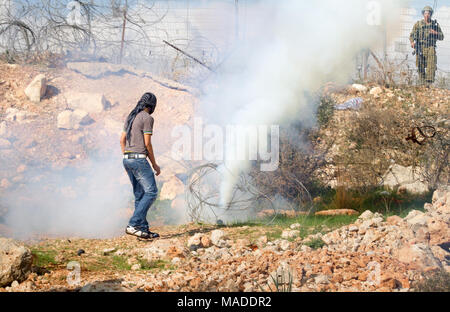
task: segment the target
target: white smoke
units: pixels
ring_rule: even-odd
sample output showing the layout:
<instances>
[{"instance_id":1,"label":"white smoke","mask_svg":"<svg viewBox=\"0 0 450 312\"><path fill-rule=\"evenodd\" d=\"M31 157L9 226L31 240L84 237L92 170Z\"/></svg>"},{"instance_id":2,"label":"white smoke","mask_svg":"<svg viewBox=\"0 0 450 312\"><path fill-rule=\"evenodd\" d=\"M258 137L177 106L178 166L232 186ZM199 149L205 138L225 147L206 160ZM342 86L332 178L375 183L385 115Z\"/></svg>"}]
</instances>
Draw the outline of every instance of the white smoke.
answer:
<instances>
[{"instance_id":1,"label":"white smoke","mask_svg":"<svg viewBox=\"0 0 450 312\"><path fill-rule=\"evenodd\" d=\"M39 236L71 236L95 238L116 236L119 230L125 227L127 220L124 211L132 196L130 185L123 185L118 181L124 173L124 169L120 164L120 154L119 157L110 157L98 159L92 158L81 167L67 167L61 170L30 170L27 174L24 185L6 194L1 200L7 203L8 211L5 217L5 224L11 228L13 236L21 239Z\"/></svg>"},{"instance_id":2,"label":"white smoke","mask_svg":"<svg viewBox=\"0 0 450 312\"><path fill-rule=\"evenodd\" d=\"M381 31L383 27L366 25L370 14L380 14L387 28L398 15L397 10L402 1L327 0L315 1L297 1L293 0L248 2L246 6L247 28L241 34L241 39L211 81L204 88L206 94L201 100L201 107L210 122L224 126L232 124L244 125L277 125L295 120L313 126L315 105L309 101L310 95L329 81L348 82L353 68L353 58L361 49L378 45L382 42ZM43 172L30 172L26 183L15 192L11 192L1 199L8 205L8 214L5 218L6 224L12 227L16 236L26 237L34 233L56 235L72 235L88 237L106 237L122 231L128 217L121 214L132 197L130 184L122 185L116 179L124 174L119 155L93 160L88 167L72 171L51 172L39 180L35 179ZM221 189L222 202L227 204L238 173L247 171L249 162L228 160ZM374 12L367 8L368 3L379 4L381 12Z\"/></svg>"},{"instance_id":3,"label":"white smoke","mask_svg":"<svg viewBox=\"0 0 450 312\"><path fill-rule=\"evenodd\" d=\"M382 44L382 31L398 21L399 9L406 1L387 1L336 0L304 1L284 0L286 1L261 1L247 8L257 17L245 24L249 25L247 35L219 69L219 73L208 87L207 94L202 100L206 116L211 116L211 120L224 126L228 124L251 125L264 125L283 124L294 120L302 122L306 126L314 124L315 104L310 101L308 96L330 81L344 83L349 82L354 65L353 59L363 48L373 48ZM227 204L239 173L249 170L250 162L235 160L229 154L224 164L227 168L224 173L230 172L224 179L221 189L222 204ZM228 146L225 153L234 150Z\"/></svg>"}]
</instances>

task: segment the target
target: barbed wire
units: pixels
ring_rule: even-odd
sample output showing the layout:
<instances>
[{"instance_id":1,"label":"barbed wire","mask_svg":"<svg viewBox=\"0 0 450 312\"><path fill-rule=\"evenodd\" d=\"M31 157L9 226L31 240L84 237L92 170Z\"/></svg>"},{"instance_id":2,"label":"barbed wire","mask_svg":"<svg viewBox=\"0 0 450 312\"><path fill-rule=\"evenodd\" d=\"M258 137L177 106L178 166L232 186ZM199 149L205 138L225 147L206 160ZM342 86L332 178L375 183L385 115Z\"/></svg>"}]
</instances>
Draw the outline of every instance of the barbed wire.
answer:
<instances>
[{"instance_id":1,"label":"barbed wire","mask_svg":"<svg viewBox=\"0 0 450 312\"><path fill-rule=\"evenodd\" d=\"M101 57L112 63L120 63L123 53L123 62L136 66L142 66L157 73L166 73L173 78L181 75L181 79L191 76L208 76L207 69L182 54L167 46L164 41L170 42L214 69L228 55L236 39L245 39L245 30L252 19L248 14L248 2L242 1L222 0L232 18L218 22L218 18L223 13L224 7L215 7L207 3L193 6L187 1L145 1L131 0L125 1L115 0L105 1L69 0L16 0L3 3L0 9L0 53L23 54L26 58L30 53L47 51L63 54L70 52L89 55L94 59ZM415 62L411 56L405 60L408 52L409 32L414 18L412 10L402 11L402 21L399 26L400 34L396 40L403 51L398 52L394 47L388 47L388 51L383 51L382 55L387 55L392 63L399 63L413 67ZM450 65L444 61L450 59L450 49L445 46L438 49L438 71L443 74L450 74ZM440 23L445 33L449 33L450 25L445 19ZM370 70L377 71L377 64L370 64ZM356 67L360 68L364 65L357 62Z\"/></svg>"}]
</instances>

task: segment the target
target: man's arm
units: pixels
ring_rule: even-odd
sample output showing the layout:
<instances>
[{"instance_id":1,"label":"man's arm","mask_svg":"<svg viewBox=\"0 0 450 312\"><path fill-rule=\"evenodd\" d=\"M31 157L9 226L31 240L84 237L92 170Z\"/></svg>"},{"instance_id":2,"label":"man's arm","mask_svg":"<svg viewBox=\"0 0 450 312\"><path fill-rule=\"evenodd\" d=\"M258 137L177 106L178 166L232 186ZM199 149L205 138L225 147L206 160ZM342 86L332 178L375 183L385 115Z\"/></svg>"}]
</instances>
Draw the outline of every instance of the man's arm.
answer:
<instances>
[{"instance_id":1,"label":"man's arm","mask_svg":"<svg viewBox=\"0 0 450 312\"><path fill-rule=\"evenodd\" d=\"M120 137L120 142L122 153L123 154L125 153L126 141L126 132L122 132L121 139Z\"/></svg>"},{"instance_id":2,"label":"man's arm","mask_svg":"<svg viewBox=\"0 0 450 312\"><path fill-rule=\"evenodd\" d=\"M151 141L151 134L144 134L144 140L146 148L148 152L148 156L152 165L153 169L156 171L156 175L157 177L160 173L160 167L157 165L154 154Z\"/></svg>"},{"instance_id":3,"label":"man's arm","mask_svg":"<svg viewBox=\"0 0 450 312\"><path fill-rule=\"evenodd\" d=\"M444 35L441 28L439 24L437 24L437 40L444 40Z\"/></svg>"},{"instance_id":4,"label":"man's arm","mask_svg":"<svg viewBox=\"0 0 450 312\"><path fill-rule=\"evenodd\" d=\"M417 40L418 24L417 22L414 26L409 38L411 45L412 48L415 48L415 40Z\"/></svg>"}]
</instances>

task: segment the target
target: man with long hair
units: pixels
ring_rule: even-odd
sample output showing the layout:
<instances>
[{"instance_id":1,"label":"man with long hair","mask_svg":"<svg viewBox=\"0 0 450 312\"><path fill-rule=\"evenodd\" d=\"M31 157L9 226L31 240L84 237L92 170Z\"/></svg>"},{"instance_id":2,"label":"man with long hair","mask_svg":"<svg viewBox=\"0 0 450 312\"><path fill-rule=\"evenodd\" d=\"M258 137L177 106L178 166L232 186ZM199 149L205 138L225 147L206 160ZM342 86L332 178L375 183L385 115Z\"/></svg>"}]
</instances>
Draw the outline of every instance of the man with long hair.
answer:
<instances>
[{"instance_id":1,"label":"man with long hair","mask_svg":"<svg viewBox=\"0 0 450 312\"><path fill-rule=\"evenodd\" d=\"M135 210L133 215L130 220L125 232L140 238L149 239L158 238L159 234L151 232L147 220L147 212L155 200L158 192L155 179L155 175L147 160L148 157L157 176L160 174L160 168L156 162L151 141L153 130L154 119L151 115L155 110L157 101L156 96L149 92L144 94L137 104L135 108L131 111L126 120L120 142L123 155L123 165L130 179L132 185L135 198Z\"/></svg>"}]
</instances>

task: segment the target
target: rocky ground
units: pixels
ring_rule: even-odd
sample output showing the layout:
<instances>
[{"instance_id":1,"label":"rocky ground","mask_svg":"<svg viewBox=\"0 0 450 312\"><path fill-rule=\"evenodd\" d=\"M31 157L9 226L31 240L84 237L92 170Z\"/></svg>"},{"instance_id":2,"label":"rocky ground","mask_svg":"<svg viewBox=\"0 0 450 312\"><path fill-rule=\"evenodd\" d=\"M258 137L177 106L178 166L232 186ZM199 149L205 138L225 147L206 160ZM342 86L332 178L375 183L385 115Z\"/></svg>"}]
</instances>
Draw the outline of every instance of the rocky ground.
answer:
<instances>
[{"instance_id":1,"label":"rocky ground","mask_svg":"<svg viewBox=\"0 0 450 312\"><path fill-rule=\"evenodd\" d=\"M263 291L291 290L297 291L414 291L414 285L421 279L424 272L444 270L450 273L450 253L448 248L450 233L450 190L446 188L435 192L431 203L425 205L425 212L413 210L404 219L394 215L385 219L382 215L368 211L357 217L353 223L335 229L323 228L317 233L301 237L302 223L293 223L288 228L280 228L281 236L273 237L274 227L253 226L215 227L190 224L183 226L154 228L162 234L161 238L152 242L139 241L129 236L122 236L111 239L93 240L72 238L64 239L50 239L26 243L33 252L35 259L31 274L20 283L16 281L0 291ZM80 283L69 285L73 277L73 267L67 265L75 261L80 268Z\"/></svg>"},{"instance_id":2,"label":"rocky ground","mask_svg":"<svg viewBox=\"0 0 450 312\"><path fill-rule=\"evenodd\" d=\"M450 191L446 185L434 193L432 203L426 204L424 212L413 210L405 218L385 216L367 211L358 216L346 216L346 224L332 227L308 226L303 222L307 216L294 216L285 226L262 225L212 226L189 224L178 226L153 225L152 229L159 232L162 237L152 242L141 241L126 235L105 239L88 239L71 236L54 238L44 235L18 244L8 239L0 238L0 291L273 291L284 289L295 291L413 291L424 273L440 270L450 272L449 231L450 217ZM13 191L22 189L30 179L46 179L32 174L38 169L42 175L65 168L83 168L94 153L106 154L119 152L118 141L124 119L143 93L150 90L156 94L159 100L155 118L158 122L154 143L161 156L160 164L163 169L160 199L183 205L184 185L177 175L186 173L185 164L173 162L169 154L171 143L170 132L174 125L190 124L197 100L193 89L132 68L101 63L68 63L66 67L54 68L0 64L0 199ZM339 91L334 87L329 92L337 105L355 96L363 97L364 103L381 109L403 107L415 114L415 107L433 116L442 116L437 121L445 131L448 127L446 111L449 105L450 91L439 89L385 89L371 85L370 88L350 87ZM0 200L0 236L12 237L12 230L1 221L7 210ZM337 112L335 126L360 114L356 111ZM339 133L332 126L323 130L322 139L330 137L326 132ZM114 183L130 183L123 174ZM336 156L343 145L335 144L333 152ZM56 189L71 197L73 190ZM80 268L80 280L76 279L76 267ZM339 217L324 215L321 220ZM408 134L400 133L399 142Z\"/></svg>"},{"instance_id":3,"label":"rocky ground","mask_svg":"<svg viewBox=\"0 0 450 312\"><path fill-rule=\"evenodd\" d=\"M337 185L336 175L346 182L346 187L357 187L365 184L370 185L380 184L391 187L399 186L405 190L416 193L426 191L435 178L446 184L449 178L448 161L448 143L450 139L450 90L443 89L408 86L385 88L373 84L345 86L330 85L324 88L323 94L329 97L332 104L337 108L349 106L349 101L354 101L348 109L336 109L330 120L319 131L318 145L327 150L326 156L330 163L339 164L326 169L322 175L322 179L330 178L333 188ZM424 140L415 127L428 130L435 135L421 145L405 139L411 136L412 128L420 141Z\"/></svg>"},{"instance_id":4,"label":"rocky ground","mask_svg":"<svg viewBox=\"0 0 450 312\"><path fill-rule=\"evenodd\" d=\"M83 172L92 165L92 158L111 160L116 155L120 157L119 139L125 118L134 107L143 93L150 91L158 97L158 106L154 115L156 122L152 143L158 154L159 165L164 169L157 182L165 185L160 198L172 200L183 191L183 184L175 175L187 171L184 165L172 160L170 149L173 139L171 135L172 128L178 125L189 125L197 102L194 89L131 68L103 63L70 63L66 66L53 68L28 65L0 64L0 161L2 165L0 169L0 199L5 194L23 191L28 194L30 182L41 186L56 189L56 193L70 197L74 190L67 188L63 189L49 183L55 176L60 177L64 171ZM5 235L11 231L2 223L2 217L8 208L0 201L0 234ZM113 177L114 183L129 184L128 178L124 171ZM88 173L83 179L90 178Z\"/></svg>"}]
</instances>

